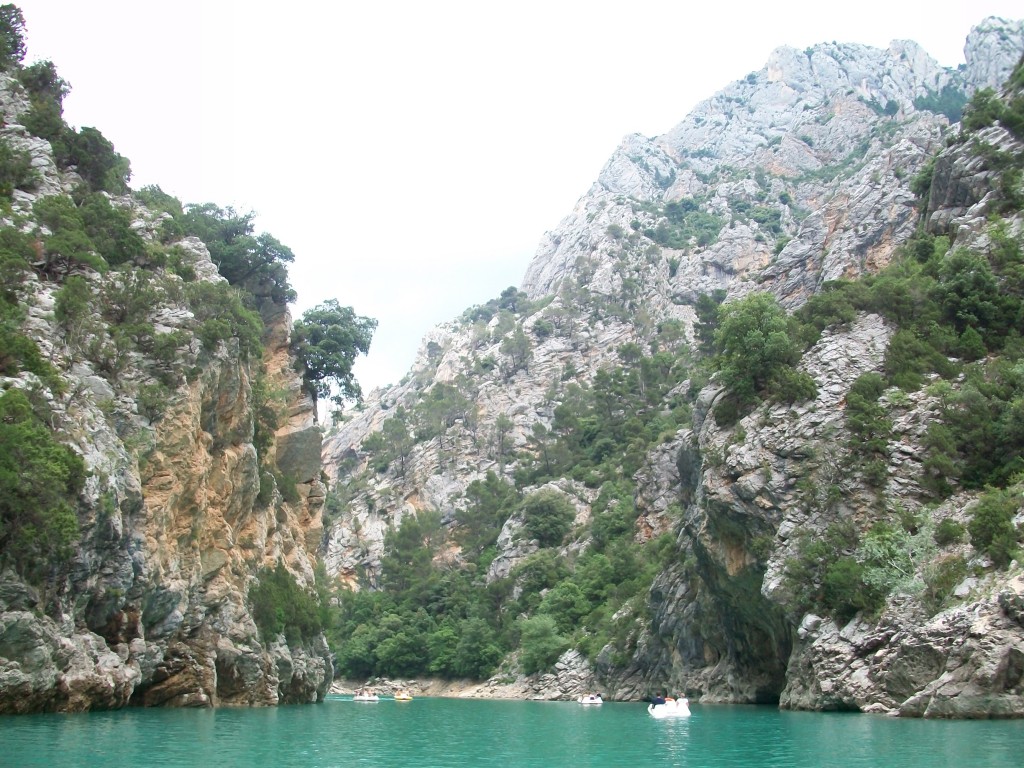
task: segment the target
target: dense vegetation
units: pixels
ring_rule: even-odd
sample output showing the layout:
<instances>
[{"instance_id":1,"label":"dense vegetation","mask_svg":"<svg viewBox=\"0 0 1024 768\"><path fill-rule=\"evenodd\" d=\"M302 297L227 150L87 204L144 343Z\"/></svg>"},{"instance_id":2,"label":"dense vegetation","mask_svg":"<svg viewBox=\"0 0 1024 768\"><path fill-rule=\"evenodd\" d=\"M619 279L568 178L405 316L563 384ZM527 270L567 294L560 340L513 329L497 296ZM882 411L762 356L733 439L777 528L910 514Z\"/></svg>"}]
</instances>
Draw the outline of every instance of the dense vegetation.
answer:
<instances>
[{"instance_id":1,"label":"dense vegetation","mask_svg":"<svg viewBox=\"0 0 1024 768\"><path fill-rule=\"evenodd\" d=\"M687 198L667 203L662 206L641 205L637 208L651 217L654 223L646 226L639 220L631 221L631 228L642 233L651 240L661 246L674 249L686 249L694 245L701 247L706 247L715 241L726 222L721 218L702 209L703 200Z\"/></svg>"},{"instance_id":2,"label":"dense vegetation","mask_svg":"<svg viewBox=\"0 0 1024 768\"><path fill-rule=\"evenodd\" d=\"M650 355L633 343L619 348L621 365L600 371L590 386L576 383L570 373L549 395L554 417L550 427L537 423L527 449L513 453L506 438L512 424L503 416L486 433L475 421L472 382L462 379L429 387L414 410L397 409L364 444L372 472L405 473L405 462L418 442L438 439L443 449L446 432L458 423L484 442L500 467L515 465L514 472L490 473L469 485L451 528L430 512L404 518L400 527L387 533L380 590L339 594L339 609L328 630L341 673L352 677L430 675L485 678L510 651L517 650L525 669L545 669L565 649L574 645L593 657L610 643L618 654L627 654L636 637L636 618L645 614L645 595L655 575L676 556L671 535L642 545L634 539L636 474L650 448L690 421L690 404L682 394L668 396L690 365L689 352L673 329L666 328ZM540 549L505 577L486 584L485 574L494 557L499 533L508 518L518 521L519 536ZM512 324L532 309L512 288L497 301L466 313L466 323L508 312ZM574 483L595 493L591 518L584 528L575 525ZM583 553L567 557L559 551L567 541L588 537L592 544ZM336 489L327 504L337 512L359 485ZM453 543L460 547L464 566L444 556Z\"/></svg>"},{"instance_id":3,"label":"dense vegetation","mask_svg":"<svg viewBox=\"0 0 1024 768\"><path fill-rule=\"evenodd\" d=\"M1010 522L1019 506L1004 489L1019 487L1024 477L1024 374L1024 347L1019 333L1024 317L1024 295L1018 275L1024 266L1020 238L1007 238L998 223L990 226L993 248L988 255L950 248L947 240L922 234L909 243L889 268L857 282L832 284L796 314L812 338L815 327L851 320L857 311L877 312L898 328L887 350L882 374L868 373L856 380L847 398L846 425L852 439L847 451L848 467L879 491L878 506L888 512L864 534L848 527L835 528L823 539L807 540L787 573L799 606L847 619L859 610L876 612L892 589L926 590L935 609L956 583L951 574L967 571L959 554L938 559L916 587L909 583L915 567L936 558L935 544L943 538L927 515L908 515L883 497L889 462L890 411L904 396L899 392L915 392L926 384L937 405L925 439L926 452L921 483L937 504L956 488L987 491L971 510L971 544L999 567L1020 556L1021 533ZM960 543L958 538L946 538L941 547Z\"/></svg>"},{"instance_id":4,"label":"dense vegetation","mask_svg":"<svg viewBox=\"0 0 1024 768\"><path fill-rule=\"evenodd\" d=\"M570 529L572 510L562 493L538 491L520 498L514 488L492 474L472 485L467 494L475 501L459 519L474 522L456 535L480 554L474 566L441 565L449 534L436 513L421 513L387 534L381 591L343 592L327 633L337 653L338 673L349 677L435 675L445 677L483 678L489 676L508 652L518 648L522 662L531 671L548 667L565 648L575 645L595 656L608 642L625 653L633 634L633 620L614 616L625 604L642 613L645 591L672 552L672 541L659 541L647 547L633 543L630 523L606 537L602 544L571 560L558 555L558 547ZM505 578L486 584L482 577L494 550L485 542L496 539L498 529L508 513L533 518L542 537L544 546ZM620 499L604 499L609 506Z\"/></svg>"}]
</instances>

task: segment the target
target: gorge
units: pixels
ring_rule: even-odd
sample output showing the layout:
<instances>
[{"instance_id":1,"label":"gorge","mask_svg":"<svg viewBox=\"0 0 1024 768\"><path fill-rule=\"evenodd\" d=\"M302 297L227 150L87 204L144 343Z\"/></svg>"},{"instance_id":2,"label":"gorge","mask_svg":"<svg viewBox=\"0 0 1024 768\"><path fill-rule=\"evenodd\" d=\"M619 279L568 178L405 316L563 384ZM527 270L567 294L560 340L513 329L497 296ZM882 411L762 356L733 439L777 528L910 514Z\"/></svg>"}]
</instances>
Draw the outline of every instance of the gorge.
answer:
<instances>
[{"instance_id":1,"label":"gorge","mask_svg":"<svg viewBox=\"0 0 1024 768\"><path fill-rule=\"evenodd\" d=\"M1021 372L1024 24L992 18L972 29L960 70L942 68L912 41L895 41L885 50L838 43L775 51L766 65L703 102L666 135L626 137L589 191L541 244L520 286L428 332L410 374L341 415L324 437L297 357L282 246L230 211L185 206L154 189L129 191L123 160L101 136L59 127L61 80L51 71L8 65L0 89L10 202L4 216L4 422L45 432L82 461L81 483L68 471L76 519L62 559L30 534L22 509L4 506L0 584L0 712L75 711L127 706L254 706L323 700L334 676L475 679L474 695L567 699L596 688L621 701L669 688L706 701L947 718L1024 716L1024 572L1021 568L1024 376ZM318 603L316 618L284 610L308 598ZM239 242L246 270L225 274Z\"/></svg>"}]
</instances>

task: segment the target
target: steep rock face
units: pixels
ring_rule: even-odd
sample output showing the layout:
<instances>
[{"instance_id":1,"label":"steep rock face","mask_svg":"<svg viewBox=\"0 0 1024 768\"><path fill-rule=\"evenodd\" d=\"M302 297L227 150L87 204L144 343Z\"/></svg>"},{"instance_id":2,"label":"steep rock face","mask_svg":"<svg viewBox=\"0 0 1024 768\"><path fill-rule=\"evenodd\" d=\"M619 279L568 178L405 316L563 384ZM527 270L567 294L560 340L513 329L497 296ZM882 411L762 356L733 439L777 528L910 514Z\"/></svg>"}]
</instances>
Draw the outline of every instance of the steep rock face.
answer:
<instances>
[{"instance_id":1,"label":"steep rock face","mask_svg":"<svg viewBox=\"0 0 1024 768\"><path fill-rule=\"evenodd\" d=\"M993 125L978 132L973 141L988 148L988 155L975 152L944 152L936 158L929 195L928 226L930 232L955 237L969 237L971 232L981 228L977 225L991 213L991 200L997 196L994 181L1000 176L990 158L992 153L1011 155L1020 152L1021 143L1002 127Z\"/></svg>"},{"instance_id":2,"label":"steep rock face","mask_svg":"<svg viewBox=\"0 0 1024 768\"><path fill-rule=\"evenodd\" d=\"M893 247L913 230L912 196L897 177L911 171L936 145L944 121L914 108L914 100L955 83L954 74L940 68L913 43L894 43L886 52L855 45L821 45L804 52L786 48L775 50L766 66L701 104L677 127L658 139L629 136L600 174L599 180L557 231L546 238L524 277L524 287L533 297L550 293L578 270L602 225L617 224L627 228L636 214L622 205L628 200L706 200L707 211L723 216L731 231L718 233L718 242L670 254L681 262L670 281L675 295L691 302L697 295L725 287L739 294L751 289L742 284L756 274L783 298L798 301L824 280L859 274L863 269L884 266ZM751 205L776 208L775 226L749 217Z\"/></svg>"},{"instance_id":3,"label":"steep rock face","mask_svg":"<svg viewBox=\"0 0 1024 768\"><path fill-rule=\"evenodd\" d=\"M878 317L862 316L847 332L826 335L800 364L816 381L819 393L815 403L798 409L762 408L731 429L722 429L706 418L694 438L694 450L704 457L696 504L687 509L683 547L692 547L699 562L694 571L664 573L651 596L659 608L652 640L638 654L640 660L617 681L624 690L645 690L645 680L636 678L638 669L661 677L670 668L679 684L712 700L758 700L758 691L736 690L735 681L749 683L767 670L781 671L785 682L778 702L789 709L852 710L929 717L1021 717L1024 711L1021 665L1024 637L1020 630L1020 567L982 580L967 578L956 588L959 604L933 615L917 598L895 597L876 621L856 619L844 626L809 613L796 626L775 607L788 605L783 576L787 560L795 556L797 535L820 537L831 523L870 517L874 497L862 477L843 469L842 457L851 438L842 422L848 385L861 373L880 369L891 331ZM997 199L993 188L999 175L977 146L995 147L1004 156L1021 156L1022 145L1000 127L979 130L971 141L955 144L937 157L925 219L932 234L949 235L953 246L986 250L992 246L982 231ZM909 394L895 390L882 397L892 423L883 496L919 512L929 504L929 494L920 486L925 435L937 404L927 389ZM960 494L928 513L932 520L966 522L976 495ZM728 652L714 646L715 632L702 625L708 607L725 620ZM766 636L765 622L774 614L778 636L761 648L742 640ZM1015 237L1023 230L1019 213L1003 223ZM709 387L700 398L708 411L720 393ZM755 542L759 535L774 539L764 559L765 544ZM970 557L969 547L942 557ZM736 621L737 608L746 605L755 607ZM754 658L754 673L742 668Z\"/></svg>"},{"instance_id":4,"label":"steep rock face","mask_svg":"<svg viewBox=\"0 0 1024 768\"><path fill-rule=\"evenodd\" d=\"M510 476L515 452L533 450L532 434L550 428L564 381L592 383L602 366L615 365L621 344L666 344L662 330L678 322L684 333L668 342L674 351L691 342L698 297L721 289L730 299L766 289L794 308L832 279L858 277L885 267L921 217L909 182L950 134L948 117L924 108L936 95L951 90L966 93L1004 81L1023 49L1020 23L988 20L970 33L964 70L943 70L912 42L895 42L886 50L838 44L775 51L765 68L713 96L664 137L628 136L573 211L543 239L522 284L532 302L511 330L500 319L447 323L428 334L409 377L396 387L369 395L366 408L338 427L325 443L326 471L339 486L356 478L328 532L328 569L373 586L387 529L423 509L436 509L451 523L470 483L490 471ZM802 536L818 536L838 521L868 521L881 495L918 512L930 501L921 484L924 434L938 404L928 392L886 392L880 401L893 425L881 490L844 462L852 440L843 423L847 393L859 374L880 370L893 329L878 315L860 314L850 326L827 331L798 366L816 381L818 395L809 403L761 406L730 428L719 427L709 415L724 393L714 382L696 397L694 423L651 451L637 476L638 539L674 532L679 558L654 580L645 614L636 613L628 660L606 650L595 661L599 681L617 699L634 699L662 686L721 702L773 702L800 709L858 709L918 716L995 716L1019 713L1019 589L1011 584L963 585L963 600L975 602L926 618L917 603L894 600L876 624L840 626L817 617L793 615L783 573ZM927 217L935 234L948 234L955 245L984 245L972 224L984 220L987 175L967 154L944 154L936 161ZM472 404L453 417L437 437L408 445L400 466L374 473L362 443L401 408L409 412L438 381L459 389ZM496 577L529 551L512 518L499 541ZM965 519L968 496L931 516ZM514 359L516 329L531 340L525 362ZM573 488L583 518L594 496ZM995 128L991 140L1006 150L1011 139Z\"/></svg>"},{"instance_id":5,"label":"steep rock face","mask_svg":"<svg viewBox=\"0 0 1024 768\"><path fill-rule=\"evenodd\" d=\"M1006 575L964 579L956 589L962 603L932 616L913 600L894 601L875 624L855 619L842 628L830 620L811 615L805 616L799 628L782 705L799 709L848 709L929 717L1024 717L1024 684L1022 678L1024 647L1020 609L1022 583L1019 567ZM924 218L931 233L951 236L953 246L986 250L991 246L983 231L992 200L994 172L976 150L976 142L998 147L1001 152L1020 156L1024 147L1000 127L979 130L972 142L955 144L937 157ZM901 500L920 500L922 495L913 478L920 477L921 444L933 404L928 396L917 392L894 421L897 431L889 482ZM976 495L960 493L932 512L933 519L965 522ZM778 564L773 566L765 580L766 594L778 587ZM1004 224L1018 236L1024 227L1019 213ZM961 557L971 556L965 547Z\"/></svg>"},{"instance_id":6,"label":"steep rock face","mask_svg":"<svg viewBox=\"0 0 1024 768\"><path fill-rule=\"evenodd\" d=\"M1020 575L1006 583L974 586L972 600L934 617L921 616L906 605L895 605L875 625L854 621L844 627L812 615L806 616L799 632L800 643L793 660L782 704L792 709L853 710L937 718L1024 717L1024 649L1021 642L1021 625L1008 606L1022 598Z\"/></svg>"},{"instance_id":7,"label":"steep rock face","mask_svg":"<svg viewBox=\"0 0 1024 768\"><path fill-rule=\"evenodd\" d=\"M260 482L256 452L252 445L251 371L227 350L213 365L207 365L196 381L181 390L149 436L152 441L143 456L131 455L115 430L87 397L64 415L63 429L90 447L84 454L95 477L106 476L109 482L86 502L90 515L82 520L82 540L56 602L57 619L33 614L48 604L22 590L19 612L2 603L0 699L5 711L72 711L134 704L183 706L258 705L312 701L322 698L333 676L330 655L322 638L306 648L291 648L279 641L264 645L252 619L246 595L256 569L281 557L298 573L312 579L312 555L321 537L319 468L304 480L302 504L257 505ZM308 422L299 433L312 427L312 407L297 403L291 421Z\"/></svg>"},{"instance_id":8,"label":"steep rock face","mask_svg":"<svg viewBox=\"0 0 1024 768\"><path fill-rule=\"evenodd\" d=\"M965 77L970 93L984 88L1001 89L1009 74L1020 59L1021 51L1024 47L1024 21L1014 21L998 18L987 18L974 27L965 44L964 51L966 64Z\"/></svg>"},{"instance_id":9,"label":"steep rock face","mask_svg":"<svg viewBox=\"0 0 1024 768\"><path fill-rule=\"evenodd\" d=\"M230 337L210 354L195 336L196 319L181 300L181 279L160 270L151 273L155 291L146 315L158 335L181 331L187 340L161 370L141 351L126 351L113 370L104 369L53 316L59 285L30 275L21 289L27 316L23 328L66 383L66 392L50 391L31 375L2 379L2 386L32 390L47 401L56 436L83 457L89 475L78 508L80 537L65 569L51 572L41 589L27 585L10 569L0 574L0 712L64 711L115 708L128 704L184 706L259 705L311 701L323 698L334 674L324 638L290 648L282 638L260 638L247 594L259 569L282 559L301 581L312 582L315 552L322 535L321 509L325 493L320 477L320 437L311 400L301 392L288 349L291 321L285 307L267 307L263 359L247 357ZM0 88L5 134L13 145L28 147L40 176L35 188L15 192L14 213L31 217L32 203L43 197L71 190L81 180L56 168L48 142L30 138L16 120L26 107L18 85L6 77ZM281 404L276 433L266 438L267 454L261 462L254 444L255 379L260 378ZM200 282L223 282L204 245L192 237L173 246ZM135 230L151 243L160 218L127 198L111 198L112 204L131 211ZM131 285L132 273L121 270L104 274L82 271L93 296ZM288 501L261 476L261 466L295 480L297 495ZM155 390L154 369L166 373L164 389ZM144 400L148 391L161 391L159 401ZM98 326L89 332L104 339L108 329Z\"/></svg>"},{"instance_id":10,"label":"steep rock face","mask_svg":"<svg viewBox=\"0 0 1024 768\"><path fill-rule=\"evenodd\" d=\"M789 617L773 598L789 540L796 530L823 529L827 521L815 506L803 500L807 478L813 477L823 484L839 471L833 444L842 431L842 404L849 384L861 373L879 367L891 331L878 316L864 316L846 332L827 334L800 364L819 384L816 400L790 407L779 405L758 409L729 430L719 429L712 418L700 418L678 462L700 470L691 480L695 486L679 497L687 500L679 546L693 558L688 567L664 572L652 588L653 636L638 653L635 667L622 673L605 670L617 689L643 692L668 676L669 687L683 689L708 701L777 702L787 679L793 635ZM710 387L702 391L699 412L707 414L723 391Z\"/></svg>"}]
</instances>

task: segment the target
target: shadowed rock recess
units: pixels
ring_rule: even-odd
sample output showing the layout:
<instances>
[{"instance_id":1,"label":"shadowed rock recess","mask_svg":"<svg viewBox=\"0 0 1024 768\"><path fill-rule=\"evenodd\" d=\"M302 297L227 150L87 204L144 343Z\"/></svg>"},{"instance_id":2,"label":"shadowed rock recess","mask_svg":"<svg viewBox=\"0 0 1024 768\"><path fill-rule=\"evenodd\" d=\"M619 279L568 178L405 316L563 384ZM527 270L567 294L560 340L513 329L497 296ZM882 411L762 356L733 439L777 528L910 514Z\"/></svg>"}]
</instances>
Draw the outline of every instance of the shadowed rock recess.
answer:
<instances>
[{"instance_id":1,"label":"shadowed rock recess","mask_svg":"<svg viewBox=\"0 0 1024 768\"><path fill-rule=\"evenodd\" d=\"M556 665L527 675L513 653L473 694L568 699L593 688L621 701L642 698L657 689L678 690L708 702L767 703L793 709L849 710L929 717L1016 717L1024 715L1024 643L1020 464L1000 480L1012 555L994 556L972 522L990 498L970 467L966 437L943 454L934 423L953 418L983 360L1014 362L1009 340L967 353L972 332L989 333L941 294L953 339L930 364L902 374L897 351L929 332L911 329L925 297L883 293L917 258L942 279L965 251L991 260L1003 291L1020 292L1006 264L1021 261L1022 200L1019 102L1024 25L992 17L971 30L961 69L942 68L913 41L894 41L886 50L836 43L774 51L766 66L710 97L663 137L627 136L570 214L543 239L520 288L427 333L411 372L397 385L375 391L328 434L323 451L331 487L324 554L328 572L356 590L388 587L390 535L405 522L438 514L447 544L430 550L436 567L476 570L478 580L524 613L560 615L549 599L559 578L545 582L531 604L537 565L547 552L573 581L601 541L610 479L628 485L633 543L672 541L641 597L577 619L561 630L571 647ZM764 291L812 331L786 366L792 381L814 382L795 395L760 383L754 398L739 402L714 361L723 351L705 308L724 299L722 310ZM488 555L479 557L464 534L489 473L515 487L519 500L541 490L564 496L576 511L569 534L552 545L528 534L521 506L507 511ZM688 413L647 444L628 429L648 417L616 395L616 369L643 380L656 353L670 354L675 366L650 413ZM601 418L624 423L622 441L599 449L585 440ZM574 423L567 416L583 390L608 407ZM982 120L985 96L1007 107L1002 120ZM566 445L584 446L588 463L558 458ZM1022 449L1019 430L1004 442L1009 463ZM826 298L847 295L844 311L825 312ZM974 118L958 123L967 102Z\"/></svg>"}]
</instances>

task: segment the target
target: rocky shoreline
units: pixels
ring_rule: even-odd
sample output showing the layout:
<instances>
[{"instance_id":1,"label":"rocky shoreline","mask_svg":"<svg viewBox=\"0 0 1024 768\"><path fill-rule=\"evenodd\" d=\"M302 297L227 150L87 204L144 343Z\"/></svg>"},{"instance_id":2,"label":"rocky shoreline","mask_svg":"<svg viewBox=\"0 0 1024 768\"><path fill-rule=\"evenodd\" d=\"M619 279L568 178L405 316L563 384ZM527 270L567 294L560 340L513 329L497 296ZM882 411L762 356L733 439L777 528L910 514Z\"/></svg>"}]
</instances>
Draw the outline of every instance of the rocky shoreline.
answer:
<instances>
[{"instance_id":1,"label":"rocky shoreline","mask_svg":"<svg viewBox=\"0 0 1024 768\"><path fill-rule=\"evenodd\" d=\"M417 696L453 698L552 701L571 701L586 693L597 691L604 693L597 683L592 669L586 659L576 650L565 652L556 664L552 673L528 676L500 671L486 681L460 680L446 680L435 678L424 678L404 680L377 678L366 680L335 679L328 693L334 695L352 695L357 688L373 688L379 695L392 696L396 690L405 689ZM611 700L613 696L605 695L606 700Z\"/></svg>"}]
</instances>

